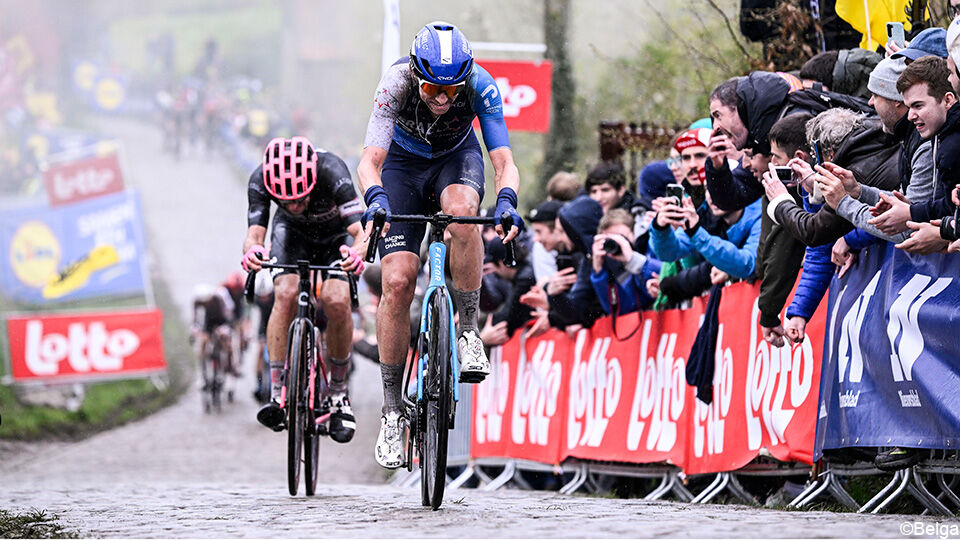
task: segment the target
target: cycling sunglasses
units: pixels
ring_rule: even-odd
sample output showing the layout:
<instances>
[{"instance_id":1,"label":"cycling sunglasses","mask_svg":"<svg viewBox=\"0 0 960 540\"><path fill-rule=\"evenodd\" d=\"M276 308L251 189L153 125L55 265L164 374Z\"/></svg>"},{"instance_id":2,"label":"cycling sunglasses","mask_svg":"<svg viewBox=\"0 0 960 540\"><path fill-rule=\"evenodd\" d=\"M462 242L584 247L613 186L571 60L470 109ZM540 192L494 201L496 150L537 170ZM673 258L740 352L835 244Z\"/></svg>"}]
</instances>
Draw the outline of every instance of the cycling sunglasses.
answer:
<instances>
[{"instance_id":1,"label":"cycling sunglasses","mask_svg":"<svg viewBox=\"0 0 960 540\"><path fill-rule=\"evenodd\" d=\"M438 85L419 78L417 78L421 90L429 97L433 97L438 95L442 92L446 94L452 101L465 85L465 81L454 85Z\"/></svg>"}]
</instances>

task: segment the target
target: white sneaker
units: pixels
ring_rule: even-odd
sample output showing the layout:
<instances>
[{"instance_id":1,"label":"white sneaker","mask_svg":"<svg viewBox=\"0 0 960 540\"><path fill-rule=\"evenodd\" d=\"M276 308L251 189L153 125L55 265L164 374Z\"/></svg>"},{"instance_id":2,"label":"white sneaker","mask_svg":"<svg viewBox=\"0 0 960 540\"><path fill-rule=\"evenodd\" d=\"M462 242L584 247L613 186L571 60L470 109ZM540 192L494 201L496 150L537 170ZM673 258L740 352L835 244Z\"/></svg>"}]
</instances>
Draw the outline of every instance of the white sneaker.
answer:
<instances>
[{"instance_id":1,"label":"white sneaker","mask_svg":"<svg viewBox=\"0 0 960 540\"><path fill-rule=\"evenodd\" d=\"M486 356L483 344L475 331L466 331L458 340L458 348L460 367L460 374L459 378L460 382L471 383L479 383L490 373L490 363Z\"/></svg>"},{"instance_id":2,"label":"white sneaker","mask_svg":"<svg viewBox=\"0 0 960 540\"><path fill-rule=\"evenodd\" d=\"M375 449L375 457L378 464L387 469L396 469L405 465L405 451L403 441L404 432L406 427L406 419L398 412L390 411L381 416L381 427Z\"/></svg>"}]
</instances>

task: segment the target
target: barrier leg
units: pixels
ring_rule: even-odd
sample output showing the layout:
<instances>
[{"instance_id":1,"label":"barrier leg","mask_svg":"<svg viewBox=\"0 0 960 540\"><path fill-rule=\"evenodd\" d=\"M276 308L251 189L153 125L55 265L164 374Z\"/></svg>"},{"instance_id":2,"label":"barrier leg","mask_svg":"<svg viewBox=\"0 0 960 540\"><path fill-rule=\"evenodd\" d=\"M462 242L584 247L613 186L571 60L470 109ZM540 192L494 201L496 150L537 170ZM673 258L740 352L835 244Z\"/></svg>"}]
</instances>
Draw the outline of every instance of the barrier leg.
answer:
<instances>
[{"instance_id":1,"label":"barrier leg","mask_svg":"<svg viewBox=\"0 0 960 540\"><path fill-rule=\"evenodd\" d=\"M516 473L516 463L512 460L507 462L502 472L488 484L481 488L484 491L494 491L500 488L510 481Z\"/></svg>"},{"instance_id":2,"label":"barrier leg","mask_svg":"<svg viewBox=\"0 0 960 540\"><path fill-rule=\"evenodd\" d=\"M896 489L872 510L871 513L876 514L878 513L891 503L902 493L906 490L910 480L910 476L907 471L898 471L897 474L900 475L900 481Z\"/></svg>"},{"instance_id":3,"label":"barrier leg","mask_svg":"<svg viewBox=\"0 0 960 540\"><path fill-rule=\"evenodd\" d=\"M828 490L837 501L854 511L860 510L860 506L841 485L838 478L835 474L831 474L828 480Z\"/></svg>"},{"instance_id":4,"label":"barrier leg","mask_svg":"<svg viewBox=\"0 0 960 540\"><path fill-rule=\"evenodd\" d=\"M818 489L824 481L823 478L818 476L818 477L809 482L802 492L786 505L789 508L799 508L799 504L804 500L812 493Z\"/></svg>"},{"instance_id":5,"label":"barrier leg","mask_svg":"<svg viewBox=\"0 0 960 540\"><path fill-rule=\"evenodd\" d=\"M818 497L829 488L829 480L833 473L828 470L821 476L820 483L817 488L810 493L807 497L799 501L796 506L798 509L810 503Z\"/></svg>"},{"instance_id":6,"label":"barrier leg","mask_svg":"<svg viewBox=\"0 0 960 540\"><path fill-rule=\"evenodd\" d=\"M914 497L923 505L933 513L952 517L953 513L944 504L931 494L923 482L922 478L915 468L911 468L910 476L912 477L912 482L908 485L908 489Z\"/></svg>"},{"instance_id":7,"label":"barrier leg","mask_svg":"<svg viewBox=\"0 0 960 540\"><path fill-rule=\"evenodd\" d=\"M480 480L483 485L489 484L492 480L490 476L481 468L483 467L476 466L475 469L475 473Z\"/></svg>"},{"instance_id":8,"label":"barrier leg","mask_svg":"<svg viewBox=\"0 0 960 540\"><path fill-rule=\"evenodd\" d=\"M737 479L735 474L731 472L732 473L727 473L729 476L729 480L727 488L733 495L745 503L751 505L759 506L760 504L753 495L746 491Z\"/></svg>"},{"instance_id":9,"label":"barrier leg","mask_svg":"<svg viewBox=\"0 0 960 540\"><path fill-rule=\"evenodd\" d=\"M585 463L580 464L575 473L573 478L565 485L561 488L559 492L566 495L572 494L584 484L587 472Z\"/></svg>"},{"instance_id":10,"label":"barrier leg","mask_svg":"<svg viewBox=\"0 0 960 540\"><path fill-rule=\"evenodd\" d=\"M669 473L664 473L660 484L655 489L645 496L643 498L644 501L653 501L658 500L670 491L670 490L674 476Z\"/></svg>"},{"instance_id":11,"label":"barrier leg","mask_svg":"<svg viewBox=\"0 0 960 540\"><path fill-rule=\"evenodd\" d=\"M672 474L673 479L671 488L671 492L682 502L690 502L694 497L692 493L688 490L677 473Z\"/></svg>"},{"instance_id":12,"label":"barrier leg","mask_svg":"<svg viewBox=\"0 0 960 540\"><path fill-rule=\"evenodd\" d=\"M857 513L865 513L869 512L891 492L902 479L903 471L897 471L891 481L879 492L859 509Z\"/></svg>"},{"instance_id":13,"label":"barrier leg","mask_svg":"<svg viewBox=\"0 0 960 540\"><path fill-rule=\"evenodd\" d=\"M471 478L474 476L475 472L473 465L468 464L464 471L449 483L447 487L450 489L458 489Z\"/></svg>"},{"instance_id":14,"label":"barrier leg","mask_svg":"<svg viewBox=\"0 0 960 540\"><path fill-rule=\"evenodd\" d=\"M952 490L945 480L945 474L936 474L937 483L941 490L943 496L945 496L951 503L960 508L960 498ZM950 484L955 483L952 480Z\"/></svg>"},{"instance_id":15,"label":"barrier leg","mask_svg":"<svg viewBox=\"0 0 960 540\"><path fill-rule=\"evenodd\" d=\"M723 482L722 474L717 474L713 481L699 494L690 501L694 504L699 504L703 503L705 498Z\"/></svg>"}]
</instances>

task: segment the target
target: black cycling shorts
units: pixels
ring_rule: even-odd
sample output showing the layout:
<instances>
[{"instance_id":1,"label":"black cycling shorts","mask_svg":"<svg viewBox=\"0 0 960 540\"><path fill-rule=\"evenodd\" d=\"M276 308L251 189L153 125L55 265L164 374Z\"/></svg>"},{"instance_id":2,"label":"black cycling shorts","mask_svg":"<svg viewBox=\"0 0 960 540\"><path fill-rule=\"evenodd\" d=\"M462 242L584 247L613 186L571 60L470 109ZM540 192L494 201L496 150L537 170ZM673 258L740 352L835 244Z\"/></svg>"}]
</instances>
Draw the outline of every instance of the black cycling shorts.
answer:
<instances>
[{"instance_id":1,"label":"black cycling shorts","mask_svg":"<svg viewBox=\"0 0 960 540\"><path fill-rule=\"evenodd\" d=\"M440 158L430 159L407 152L394 142L390 147L381 172L381 180L389 200L391 213L429 215L439 211L439 196L447 186L457 184L466 185L477 191L481 203L484 196L484 162L479 143L471 132L460 148ZM419 254L426 227L424 223L391 223L387 236L379 241L379 251L381 258L387 254L400 251L405 251Z\"/></svg>"},{"instance_id":2,"label":"black cycling shorts","mask_svg":"<svg viewBox=\"0 0 960 540\"><path fill-rule=\"evenodd\" d=\"M274 217L272 225L270 257L275 258L277 264L295 264L299 260L307 260L313 265L336 265L341 258L339 247L344 244L352 245L352 237L345 232L338 234L324 236L325 232L315 231L310 231L308 226L290 221L277 212ZM271 276L274 280L279 276L285 274L296 274L296 270L276 269L270 269ZM342 272L328 272L326 278L348 281L346 274Z\"/></svg>"}]
</instances>

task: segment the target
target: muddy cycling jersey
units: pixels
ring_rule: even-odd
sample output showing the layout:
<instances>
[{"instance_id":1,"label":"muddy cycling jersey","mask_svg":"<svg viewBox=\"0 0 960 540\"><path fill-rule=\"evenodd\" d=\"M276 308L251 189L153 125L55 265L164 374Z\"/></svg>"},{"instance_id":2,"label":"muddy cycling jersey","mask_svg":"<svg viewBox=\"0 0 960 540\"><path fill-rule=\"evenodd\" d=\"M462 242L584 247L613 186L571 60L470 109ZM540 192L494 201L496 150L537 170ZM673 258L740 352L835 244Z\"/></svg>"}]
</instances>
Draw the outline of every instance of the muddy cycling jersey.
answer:
<instances>
[{"instance_id":1,"label":"muddy cycling jersey","mask_svg":"<svg viewBox=\"0 0 960 540\"><path fill-rule=\"evenodd\" d=\"M452 152L466 142L473 130L472 124L475 117L479 119L485 145L488 151L509 146L509 140L503 117L501 96L494 80L484 68L474 63L463 90L458 93L448 112L435 119L419 95L418 82L409 67L409 57L403 57L390 67L381 80L375 95L373 111L368 124L364 146L373 146L388 150L392 141L408 152L429 159L442 157Z\"/></svg>"},{"instance_id":2,"label":"muddy cycling jersey","mask_svg":"<svg viewBox=\"0 0 960 540\"><path fill-rule=\"evenodd\" d=\"M258 225L268 227L270 206L271 201L278 204L275 220L281 220L291 227L299 229L313 236L320 237L344 234L348 226L359 221L363 210L363 205L353 184L350 173L345 163L337 156L321 149L315 149L318 161L317 172L317 183L310 193L310 199L306 211L299 215L290 213L267 191L263 181L262 167L258 166L251 175L248 186L248 226Z\"/></svg>"}]
</instances>

